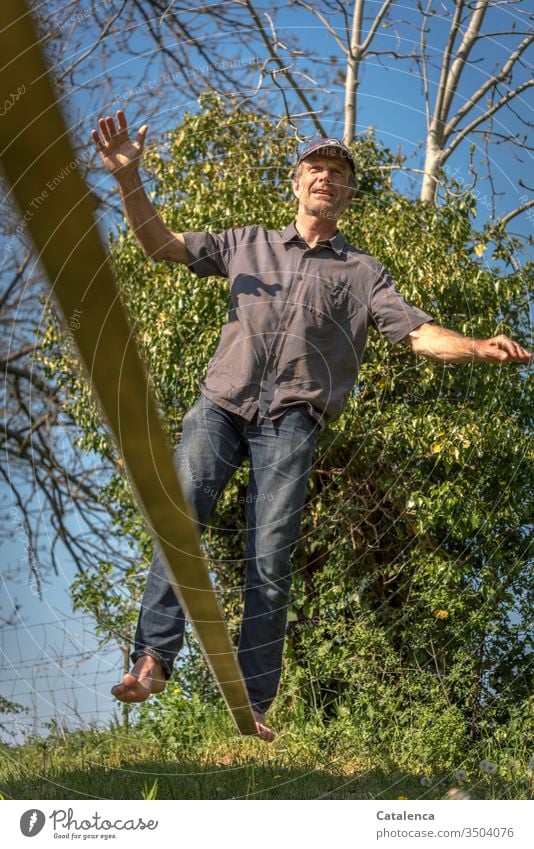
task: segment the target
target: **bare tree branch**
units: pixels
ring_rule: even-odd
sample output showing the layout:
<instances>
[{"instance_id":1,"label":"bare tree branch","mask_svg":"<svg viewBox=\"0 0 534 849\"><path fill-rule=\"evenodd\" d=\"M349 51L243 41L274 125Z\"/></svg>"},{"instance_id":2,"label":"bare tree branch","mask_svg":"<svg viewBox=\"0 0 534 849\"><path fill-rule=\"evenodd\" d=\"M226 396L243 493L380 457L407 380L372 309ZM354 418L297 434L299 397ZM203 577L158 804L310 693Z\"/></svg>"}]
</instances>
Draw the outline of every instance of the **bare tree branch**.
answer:
<instances>
[{"instance_id":1,"label":"bare tree branch","mask_svg":"<svg viewBox=\"0 0 534 849\"><path fill-rule=\"evenodd\" d=\"M513 219L522 213L534 206L534 198L531 198L495 221L492 224L487 233L492 233L498 229L503 228Z\"/></svg>"},{"instance_id":2,"label":"bare tree branch","mask_svg":"<svg viewBox=\"0 0 534 849\"><path fill-rule=\"evenodd\" d=\"M454 150L483 123L491 122L494 115L532 85L532 79L519 82L504 95L495 100L495 94L500 83L510 80L513 70L534 38L532 33L528 34L511 53L499 72L490 75L478 89L463 99L463 104L451 118L450 114L454 98L460 93L460 82L474 46L482 39L488 39L490 35L481 33L483 21L490 5L488 0L477 0L474 6L467 5L461 0L456 0L454 13L443 58L433 111L427 134L425 157L425 174L421 189L421 201L435 203L439 181L439 171ZM458 125L464 117L470 115L483 97L492 92L491 102L459 130ZM422 50L424 98L429 98L428 73L426 69L426 50ZM463 23L462 16L465 9L467 26L456 52L454 46ZM486 144L494 131L491 124L484 138ZM430 13L431 3L425 11L426 18ZM513 26L508 34L516 34ZM425 40L422 35L421 44L425 47ZM486 163L489 161L486 149Z\"/></svg>"},{"instance_id":3,"label":"bare tree branch","mask_svg":"<svg viewBox=\"0 0 534 849\"><path fill-rule=\"evenodd\" d=\"M392 0L383 0L381 7L372 22L366 37L362 42L362 29L365 0L355 0L346 76L344 114L345 124L343 142L348 145L353 141L355 134L357 111L357 92L360 81L360 65L363 60L376 33L377 29L391 5Z\"/></svg>"},{"instance_id":4,"label":"bare tree branch","mask_svg":"<svg viewBox=\"0 0 534 849\"><path fill-rule=\"evenodd\" d=\"M71 74L75 68L79 65L95 52L100 42L106 38L116 20L121 16L128 0L123 0L123 3L117 11L106 23L98 35L98 37L88 50L87 50L73 62L68 67L63 73L56 77L56 81L59 85L64 80L66 76Z\"/></svg>"},{"instance_id":5,"label":"bare tree branch","mask_svg":"<svg viewBox=\"0 0 534 849\"><path fill-rule=\"evenodd\" d=\"M454 44L459 30L464 3L463 0L456 0L455 5L455 11L449 32L447 42L443 53L443 57L441 65L441 72L434 107L433 119L429 129L429 133L434 135L439 140L442 131L443 119L443 104L447 87L450 66Z\"/></svg>"},{"instance_id":6,"label":"bare tree branch","mask_svg":"<svg viewBox=\"0 0 534 849\"><path fill-rule=\"evenodd\" d=\"M428 130L430 126L430 100L428 74L428 65L426 49L426 39L428 19L432 5L433 0L429 0L423 13L420 31L421 71L422 69L423 93L425 106L426 124Z\"/></svg>"},{"instance_id":7,"label":"bare tree branch","mask_svg":"<svg viewBox=\"0 0 534 849\"><path fill-rule=\"evenodd\" d=\"M464 104L446 124L444 132L446 140L462 119L480 100L487 92L498 84L505 81L509 76L515 64L521 56L534 40L534 36L532 33L527 36L510 56L500 72L486 80L484 84L466 100Z\"/></svg>"},{"instance_id":8,"label":"bare tree branch","mask_svg":"<svg viewBox=\"0 0 534 849\"><path fill-rule=\"evenodd\" d=\"M457 132L454 139L444 151L443 161L449 156L466 136L470 134L474 128L478 127L482 123L487 120L511 100L523 91L534 85L534 80L531 79L524 82L509 92L497 101L481 115L476 118L469 124Z\"/></svg>"},{"instance_id":9,"label":"bare tree branch","mask_svg":"<svg viewBox=\"0 0 534 849\"><path fill-rule=\"evenodd\" d=\"M443 98L440 110L440 123L444 122L449 113L454 95L457 93L460 81L462 75L472 49L476 43L488 5L487 0L478 0L474 11L469 22L468 26L446 78L443 90Z\"/></svg>"},{"instance_id":10,"label":"bare tree branch","mask_svg":"<svg viewBox=\"0 0 534 849\"><path fill-rule=\"evenodd\" d=\"M250 0L244 0L244 4L248 10L253 21L271 58L277 63L280 69L284 69L284 64L281 58L277 54L268 36L261 20ZM286 78L310 115L317 132L321 135L325 135L325 131L321 123L317 117L315 109L290 72L288 70L285 74Z\"/></svg>"},{"instance_id":11,"label":"bare tree branch","mask_svg":"<svg viewBox=\"0 0 534 849\"><path fill-rule=\"evenodd\" d=\"M339 36L335 28L331 25L326 16L321 13L321 11L303 0L292 0L292 5L295 5L305 9L316 17L323 25L334 39L339 48L347 58L350 54L350 45L342 40Z\"/></svg>"}]
</instances>

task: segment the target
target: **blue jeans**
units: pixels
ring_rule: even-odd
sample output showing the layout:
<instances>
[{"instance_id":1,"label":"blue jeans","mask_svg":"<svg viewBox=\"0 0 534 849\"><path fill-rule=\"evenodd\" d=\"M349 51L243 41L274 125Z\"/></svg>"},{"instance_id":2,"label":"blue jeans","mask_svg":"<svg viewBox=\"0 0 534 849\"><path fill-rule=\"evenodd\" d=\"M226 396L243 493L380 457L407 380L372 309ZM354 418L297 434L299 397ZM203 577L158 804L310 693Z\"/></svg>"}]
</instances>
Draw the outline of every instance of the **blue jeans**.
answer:
<instances>
[{"instance_id":1,"label":"blue jeans","mask_svg":"<svg viewBox=\"0 0 534 849\"><path fill-rule=\"evenodd\" d=\"M238 658L252 706L265 712L275 697L279 683L291 581L290 553L298 537L308 478L311 468L318 424L302 406L292 407L276 420L260 419L251 423L215 404L202 395L184 417L182 439L174 456L186 499L197 517L200 534L206 528L218 498L235 471L247 456L250 462L249 480L246 501L246 571L244 611L238 647ZM147 653L160 662L167 678L171 675L175 658L183 643L185 619L156 548L143 597L131 660Z\"/></svg>"}]
</instances>

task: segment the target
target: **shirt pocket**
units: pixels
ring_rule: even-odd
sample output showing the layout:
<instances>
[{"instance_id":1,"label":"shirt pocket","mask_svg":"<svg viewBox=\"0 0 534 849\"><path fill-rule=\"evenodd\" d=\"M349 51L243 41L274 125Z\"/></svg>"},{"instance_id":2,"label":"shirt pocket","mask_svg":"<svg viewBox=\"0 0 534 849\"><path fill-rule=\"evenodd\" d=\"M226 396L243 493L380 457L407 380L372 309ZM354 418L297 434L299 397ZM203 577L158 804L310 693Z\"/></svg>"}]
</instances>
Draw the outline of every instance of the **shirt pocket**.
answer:
<instances>
[{"instance_id":1,"label":"shirt pocket","mask_svg":"<svg viewBox=\"0 0 534 849\"><path fill-rule=\"evenodd\" d=\"M318 277L312 286L306 291L305 304L317 319L327 322L332 321L339 323L354 311L354 306L352 302L350 281L341 275L340 277Z\"/></svg>"}]
</instances>

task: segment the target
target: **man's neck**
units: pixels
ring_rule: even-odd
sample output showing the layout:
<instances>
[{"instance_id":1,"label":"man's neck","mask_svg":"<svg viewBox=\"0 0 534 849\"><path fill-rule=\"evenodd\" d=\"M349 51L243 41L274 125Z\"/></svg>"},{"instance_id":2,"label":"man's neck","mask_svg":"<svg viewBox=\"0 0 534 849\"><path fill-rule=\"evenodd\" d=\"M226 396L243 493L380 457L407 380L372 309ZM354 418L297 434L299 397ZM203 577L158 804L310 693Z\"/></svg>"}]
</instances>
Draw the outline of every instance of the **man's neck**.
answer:
<instances>
[{"instance_id":1,"label":"man's neck","mask_svg":"<svg viewBox=\"0 0 534 849\"><path fill-rule=\"evenodd\" d=\"M299 211L296 218L295 224L297 231L304 241L312 248L320 241L331 239L337 233L337 220L321 216L310 215Z\"/></svg>"}]
</instances>

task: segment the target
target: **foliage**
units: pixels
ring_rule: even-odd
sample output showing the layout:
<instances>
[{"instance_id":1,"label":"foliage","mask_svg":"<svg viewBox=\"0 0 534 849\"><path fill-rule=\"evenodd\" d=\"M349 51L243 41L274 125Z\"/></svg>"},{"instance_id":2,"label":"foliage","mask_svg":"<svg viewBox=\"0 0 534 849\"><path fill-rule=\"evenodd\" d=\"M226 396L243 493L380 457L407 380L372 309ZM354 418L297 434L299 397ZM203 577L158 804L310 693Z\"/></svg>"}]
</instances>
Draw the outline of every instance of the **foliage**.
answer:
<instances>
[{"instance_id":1,"label":"foliage","mask_svg":"<svg viewBox=\"0 0 534 849\"><path fill-rule=\"evenodd\" d=\"M0 729L4 734L8 734L12 733L12 724L11 717L15 714L24 713L28 713L28 708L10 700L0 695ZM4 722L1 715L6 715L9 719L8 721Z\"/></svg>"},{"instance_id":2,"label":"foliage","mask_svg":"<svg viewBox=\"0 0 534 849\"><path fill-rule=\"evenodd\" d=\"M321 434L295 561L294 584L281 702L289 708L316 712L322 723L347 710L364 744L400 745L450 766L476 741L489 739L513 721L526 731L530 651L525 624L532 601L532 577L528 568L531 477L528 434L531 427L527 380L515 366L443 365L416 357L401 345L393 346L372 332L357 388L341 418ZM358 197L339 225L348 241L377 257L390 269L406 299L432 313L438 322L471 336L486 337L504 331L524 343L528 320L527 285L531 267L509 273L506 263L510 250L503 237L490 258L487 235L476 230L476 198L467 196L436 209L394 193L388 173L394 157L369 135L353 145L364 167ZM294 216L288 183L294 146L284 133L250 111L227 112L214 96L206 96L199 114L185 115L182 124L168 135L163 155L154 145L147 151L146 166L154 181L152 198L167 224L175 231L227 228L254 222L269 228L282 228ZM112 235L112 256L123 297L173 444L179 439L181 418L198 395L198 383L215 348L227 308L227 282L219 279L198 280L186 268L146 260L128 229ZM205 541L232 633L237 634L242 599L231 588L241 585L243 512L247 470L242 468L223 495ZM88 393L65 357L55 368L70 385L71 413L82 428L86 449L114 457ZM120 467L102 497L125 517L120 531L147 556L151 546L131 501ZM195 649L185 657L183 670L204 694L213 687ZM167 728L169 716L147 706L143 722Z\"/></svg>"},{"instance_id":3,"label":"foliage","mask_svg":"<svg viewBox=\"0 0 534 849\"><path fill-rule=\"evenodd\" d=\"M127 652L137 617L136 610L131 601L138 596L140 578L145 577L132 565L119 577L113 574L113 564L100 560L97 571L89 571L76 576L71 586L71 595L74 611L79 610L91 614L95 620L95 633L105 642L109 640L110 634L125 641L124 651Z\"/></svg>"}]
</instances>

